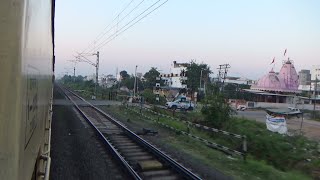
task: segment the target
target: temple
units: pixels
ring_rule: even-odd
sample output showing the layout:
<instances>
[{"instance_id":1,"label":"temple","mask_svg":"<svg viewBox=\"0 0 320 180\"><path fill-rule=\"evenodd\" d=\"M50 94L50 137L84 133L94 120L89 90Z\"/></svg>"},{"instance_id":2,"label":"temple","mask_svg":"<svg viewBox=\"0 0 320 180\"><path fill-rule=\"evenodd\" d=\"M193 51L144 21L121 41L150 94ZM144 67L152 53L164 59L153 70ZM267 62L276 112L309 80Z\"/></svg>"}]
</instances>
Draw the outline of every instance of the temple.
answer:
<instances>
[{"instance_id":1,"label":"temple","mask_svg":"<svg viewBox=\"0 0 320 180\"><path fill-rule=\"evenodd\" d=\"M289 60L284 61L282 67L278 73L274 72L273 67L269 72L269 73L260 78L257 82L250 87L252 88L245 90L248 92L253 94L253 100L256 102L280 103L286 103L293 104L298 103L295 101L299 101L296 95L302 92L298 90L299 84L299 77L294 66L293 61Z\"/></svg>"}]
</instances>

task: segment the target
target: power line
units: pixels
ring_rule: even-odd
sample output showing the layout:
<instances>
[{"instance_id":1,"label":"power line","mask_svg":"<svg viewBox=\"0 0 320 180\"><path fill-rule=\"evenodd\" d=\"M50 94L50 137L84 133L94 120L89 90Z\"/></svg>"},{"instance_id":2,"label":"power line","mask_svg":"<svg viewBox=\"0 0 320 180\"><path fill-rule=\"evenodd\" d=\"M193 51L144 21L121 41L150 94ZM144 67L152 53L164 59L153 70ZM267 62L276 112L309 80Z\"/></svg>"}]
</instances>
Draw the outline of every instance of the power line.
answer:
<instances>
[{"instance_id":1,"label":"power line","mask_svg":"<svg viewBox=\"0 0 320 180\"><path fill-rule=\"evenodd\" d=\"M139 3L128 13L120 20L119 21L119 16L130 6L133 1L133 0L124 8L125 9L121 11L113 20L109 25L104 28L104 29L95 39L82 53L86 51L89 48L96 43L101 39L104 38L102 37L108 33L121 22L127 17L141 5L145 0L140 1L140 3ZM112 23L116 20L118 19L118 22L106 31L107 28L112 25ZM92 49L91 47L90 51Z\"/></svg>"},{"instance_id":2,"label":"power line","mask_svg":"<svg viewBox=\"0 0 320 180\"><path fill-rule=\"evenodd\" d=\"M91 42L93 43L89 43L88 47L81 52L83 53L89 48L96 43L96 40L100 38L101 34L103 36L104 31L110 26L111 26L114 21L118 19L121 14L131 5L134 0L132 0L123 8L124 9L120 11L122 12L119 12L116 16L111 22L111 23L106 26L102 31L102 32L98 34L99 35L95 38L96 39Z\"/></svg>"},{"instance_id":3,"label":"power line","mask_svg":"<svg viewBox=\"0 0 320 180\"><path fill-rule=\"evenodd\" d=\"M111 26L111 25L115 20L119 18L119 17L131 4L134 0L131 0L123 10L119 13L118 14L109 25L105 27L103 31L95 38L95 41L99 39L101 35L102 36L103 36L103 32L110 26Z\"/></svg>"},{"instance_id":4,"label":"power line","mask_svg":"<svg viewBox=\"0 0 320 180\"><path fill-rule=\"evenodd\" d=\"M133 26L139 22L153 12L169 1L169 0L164 1L164 2L146 14L139 19L128 27L126 29L125 27L127 26L135 20L140 16L142 15L155 5L159 3L162 0L158 0L158 1L149 7L144 11L137 16L132 20L121 28L119 33L117 32L111 35L96 47L98 49L102 48L104 46L126 31ZM123 29L125 30L122 30Z\"/></svg>"},{"instance_id":5,"label":"power line","mask_svg":"<svg viewBox=\"0 0 320 180\"><path fill-rule=\"evenodd\" d=\"M145 10L141 13L126 24L119 29L121 30L123 29L135 20L140 16L143 14L155 5L159 3L162 0L159 0L150 6ZM117 37L117 33L120 31L118 29L118 31L114 33L109 36L97 46L97 50L98 49L105 45L104 43L107 42L107 43L110 41L108 41L111 37L111 41L112 40L116 37ZM114 37L112 36L116 36Z\"/></svg>"},{"instance_id":6,"label":"power line","mask_svg":"<svg viewBox=\"0 0 320 180\"><path fill-rule=\"evenodd\" d=\"M221 91L225 90L224 89L224 83L227 76L228 69L231 67L229 64L221 64L223 65L219 65L219 68L218 81L221 85Z\"/></svg>"}]
</instances>

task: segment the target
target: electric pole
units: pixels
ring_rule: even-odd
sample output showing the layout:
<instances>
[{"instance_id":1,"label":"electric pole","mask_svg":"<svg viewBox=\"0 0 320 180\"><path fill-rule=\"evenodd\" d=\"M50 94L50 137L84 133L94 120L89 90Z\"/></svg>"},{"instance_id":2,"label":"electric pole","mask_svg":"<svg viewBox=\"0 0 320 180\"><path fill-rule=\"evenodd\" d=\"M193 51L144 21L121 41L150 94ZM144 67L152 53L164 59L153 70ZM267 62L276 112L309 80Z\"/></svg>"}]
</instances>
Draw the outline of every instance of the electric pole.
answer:
<instances>
[{"instance_id":1,"label":"electric pole","mask_svg":"<svg viewBox=\"0 0 320 180\"><path fill-rule=\"evenodd\" d=\"M202 74L203 70L201 68L200 77L200 84L199 91L201 91L201 86L202 84L201 80L202 82Z\"/></svg>"},{"instance_id":2,"label":"electric pole","mask_svg":"<svg viewBox=\"0 0 320 180\"><path fill-rule=\"evenodd\" d=\"M318 79L316 75L315 83L314 94L314 106L313 110L314 116L314 120L316 117L316 110L315 112L316 108L316 102L317 88Z\"/></svg>"},{"instance_id":3,"label":"electric pole","mask_svg":"<svg viewBox=\"0 0 320 180\"><path fill-rule=\"evenodd\" d=\"M135 68L135 73L134 86L134 92L133 96L135 97L136 89L136 79L137 73L136 75L137 71L137 66L138 68L137 64Z\"/></svg>"},{"instance_id":4,"label":"electric pole","mask_svg":"<svg viewBox=\"0 0 320 180\"><path fill-rule=\"evenodd\" d=\"M98 50L96 54L92 54L97 56L96 63L96 79L95 88L95 92L94 97L95 95L94 99L96 99L97 95L97 91L98 81L98 77L99 63L99 52Z\"/></svg>"},{"instance_id":5,"label":"electric pole","mask_svg":"<svg viewBox=\"0 0 320 180\"><path fill-rule=\"evenodd\" d=\"M86 56L92 56L96 55L97 56L96 63L91 62L90 60L85 57L83 53L78 53L78 56L75 56L77 60L77 61L81 62L85 62L95 67L96 69L95 85L94 96L91 98L96 99L97 93L98 79L99 63L99 51L96 52L98 53L92 53L94 54L90 53L86 54ZM81 57L83 58L80 58Z\"/></svg>"},{"instance_id":6,"label":"electric pole","mask_svg":"<svg viewBox=\"0 0 320 180\"><path fill-rule=\"evenodd\" d=\"M227 76L228 69L231 67L229 64L221 64L223 65L219 65L219 68L218 81L221 85L220 90L223 91L224 89L224 83Z\"/></svg>"},{"instance_id":7,"label":"electric pole","mask_svg":"<svg viewBox=\"0 0 320 180\"><path fill-rule=\"evenodd\" d=\"M78 58L71 60L66 60L74 63L73 74L73 80L75 83L75 69L76 63L78 60Z\"/></svg>"}]
</instances>

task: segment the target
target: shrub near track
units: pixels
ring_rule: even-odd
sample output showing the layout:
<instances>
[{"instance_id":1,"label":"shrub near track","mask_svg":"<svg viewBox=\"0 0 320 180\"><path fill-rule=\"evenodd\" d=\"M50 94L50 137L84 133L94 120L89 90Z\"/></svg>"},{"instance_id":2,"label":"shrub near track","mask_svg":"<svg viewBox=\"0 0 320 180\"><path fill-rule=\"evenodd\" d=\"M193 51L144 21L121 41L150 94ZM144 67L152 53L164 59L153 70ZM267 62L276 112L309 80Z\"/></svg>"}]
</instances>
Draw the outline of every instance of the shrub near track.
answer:
<instances>
[{"instance_id":1,"label":"shrub near track","mask_svg":"<svg viewBox=\"0 0 320 180\"><path fill-rule=\"evenodd\" d=\"M304 179L311 179L310 174L305 172L303 173L299 170L293 170L284 171L271 165L265 160L259 160L252 155L248 155L247 161L243 161L239 156L232 157L228 156L221 152L214 150L200 142L193 140L186 136L180 135L175 133L175 136L167 136L162 139L154 138L159 141L163 141L167 145L172 147L174 152L179 152L186 155L191 156L186 159L190 159L197 160L193 163L199 163L204 164L209 167L216 168L222 171L227 174L232 175L234 179L295 179L299 180ZM113 114L116 118L125 120L130 118L130 123L135 124L135 125L139 124L143 127L158 127L153 121L146 120L138 114L120 106L120 108L115 106L111 106L107 107L102 108ZM180 122L174 121L168 119L167 122L171 122L173 127L185 129L185 124ZM199 132L195 131L191 132L200 136L205 134L198 134ZM162 130L168 131L166 128ZM160 126L158 130L162 129ZM165 120L161 121L165 123ZM233 123L233 120L230 122ZM204 133L203 131L200 133Z\"/></svg>"},{"instance_id":2,"label":"shrub near track","mask_svg":"<svg viewBox=\"0 0 320 180\"><path fill-rule=\"evenodd\" d=\"M243 118L232 117L224 126L222 130L235 133L237 134L246 135L247 138L248 154L256 159L264 161L283 171L294 170L302 171L315 177L320 177L320 145L319 143L308 139L301 135L292 135L294 136L281 135L277 133L273 133L267 130L265 124L253 121ZM210 133L215 142L237 149L234 145L239 143L237 139L233 139L222 135ZM177 117L183 118L192 122L196 121L198 123L208 125L208 123L204 120L204 117L198 117L202 114L195 112L189 112L185 115L176 113ZM195 116L191 114L196 114L197 118L193 120Z\"/></svg>"},{"instance_id":3,"label":"shrub near track","mask_svg":"<svg viewBox=\"0 0 320 180\"><path fill-rule=\"evenodd\" d=\"M305 137L300 135L290 136L273 133L267 130L264 124L256 122L241 118L233 118L227 125L225 130L246 135L248 140L248 152L253 156L258 159L266 161L268 164L272 164L275 167L284 171L295 169L300 170L307 173L316 175L315 173L320 170L319 147L318 143L314 141L309 140Z\"/></svg>"}]
</instances>

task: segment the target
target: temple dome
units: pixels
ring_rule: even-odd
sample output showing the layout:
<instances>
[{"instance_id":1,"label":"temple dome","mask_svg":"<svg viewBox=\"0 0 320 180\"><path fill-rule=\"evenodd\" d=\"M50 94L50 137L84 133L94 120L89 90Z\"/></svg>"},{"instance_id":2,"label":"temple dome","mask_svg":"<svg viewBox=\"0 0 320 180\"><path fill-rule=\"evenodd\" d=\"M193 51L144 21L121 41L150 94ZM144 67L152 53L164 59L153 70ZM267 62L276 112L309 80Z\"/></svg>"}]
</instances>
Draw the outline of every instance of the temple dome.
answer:
<instances>
[{"instance_id":1,"label":"temple dome","mask_svg":"<svg viewBox=\"0 0 320 180\"><path fill-rule=\"evenodd\" d=\"M283 91L286 87L284 81L282 79L278 78L277 74L272 69L269 73L258 80L257 84L253 85L251 89L261 90L266 91Z\"/></svg>"},{"instance_id":2,"label":"temple dome","mask_svg":"<svg viewBox=\"0 0 320 180\"><path fill-rule=\"evenodd\" d=\"M295 93L299 92L298 87L299 87L299 83L298 81L299 77L292 62L288 58L288 60L284 62L279 74L276 74L273 70L273 69L266 75L259 79L257 83L253 85L252 85L251 89L258 90L266 91L283 92Z\"/></svg>"},{"instance_id":3,"label":"temple dome","mask_svg":"<svg viewBox=\"0 0 320 180\"><path fill-rule=\"evenodd\" d=\"M299 83L298 78L299 80L299 77L292 62L289 60L287 60L283 65L279 73L278 77L283 80L285 84L287 89L294 90L298 90Z\"/></svg>"}]
</instances>

